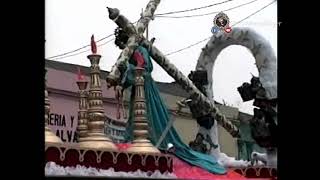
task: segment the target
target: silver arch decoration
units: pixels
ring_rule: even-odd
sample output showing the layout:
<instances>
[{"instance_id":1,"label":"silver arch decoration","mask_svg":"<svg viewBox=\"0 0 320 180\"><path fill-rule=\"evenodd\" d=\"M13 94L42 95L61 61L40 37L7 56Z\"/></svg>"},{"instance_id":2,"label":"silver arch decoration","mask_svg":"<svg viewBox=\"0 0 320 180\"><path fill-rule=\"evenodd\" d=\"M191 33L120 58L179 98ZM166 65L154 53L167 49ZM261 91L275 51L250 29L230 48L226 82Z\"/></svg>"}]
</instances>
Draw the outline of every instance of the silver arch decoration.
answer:
<instances>
[{"instance_id":1,"label":"silver arch decoration","mask_svg":"<svg viewBox=\"0 0 320 180\"><path fill-rule=\"evenodd\" d=\"M209 100L213 98L212 79L212 75L215 62L220 52L225 48L231 45L241 45L249 49L254 57L256 62L257 67L259 72L259 77L262 84L266 91L266 95L268 99L272 99L277 98L277 59L273 50L269 42L260 35L253 30L248 28L243 28L235 27L231 33L227 34L222 32L212 36L209 41L203 49L198 59L198 62L196 68L198 70L207 70L208 74L209 85L207 86Z\"/></svg>"},{"instance_id":2,"label":"silver arch decoration","mask_svg":"<svg viewBox=\"0 0 320 180\"><path fill-rule=\"evenodd\" d=\"M213 88L213 79L212 75L215 62L218 56L223 49L231 45L240 45L248 48L254 57L259 73L259 79L266 91L266 97L269 99L273 99L277 98L277 60L273 50L269 42L260 35L253 30L248 28L236 27L228 34L222 32L212 36L211 38L202 50L197 63L196 70L207 70L209 84L206 88L208 97L209 100L214 101ZM249 161L236 160L232 157L229 157L225 154L220 151L220 148L216 148L218 149L211 150L210 154L216 157L220 164L226 167L245 167L249 165ZM220 145L218 137L218 129L216 125L209 130L205 130L201 127L198 131L205 134L209 134L212 140L216 143Z\"/></svg>"}]
</instances>

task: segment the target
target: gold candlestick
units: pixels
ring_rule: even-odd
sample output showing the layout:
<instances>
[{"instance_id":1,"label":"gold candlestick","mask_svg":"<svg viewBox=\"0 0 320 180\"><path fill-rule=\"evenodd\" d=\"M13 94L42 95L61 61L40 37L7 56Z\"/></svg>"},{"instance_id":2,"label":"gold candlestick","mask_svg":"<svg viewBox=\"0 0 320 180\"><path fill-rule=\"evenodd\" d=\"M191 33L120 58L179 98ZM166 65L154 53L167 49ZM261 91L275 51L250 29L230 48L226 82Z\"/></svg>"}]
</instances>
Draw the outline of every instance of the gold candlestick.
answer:
<instances>
[{"instance_id":1,"label":"gold candlestick","mask_svg":"<svg viewBox=\"0 0 320 180\"><path fill-rule=\"evenodd\" d=\"M54 143L61 144L63 143L62 140L53 133L48 126L49 117L50 111L50 101L48 97L48 92L46 88L47 88L46 83L46 76L47 70L45 70L45 143Z\"/></svg>"},{"instance_id":2,"label":"gold candlestick","mask_svg":"<svg viewBox=\"0 0 320 180\"><path fill-rule=\"evenodd\" d=\"M100 69L99 64L101 56L97 54L92 54L87 57L91 63L91 67L90 78L91 76L90 84L88 100L89 101L88 118L88 128L87 137L83 139L79 144L79 146L92 149L102 149L115 150L117 149L110 138L105 135L104 131L104 127L105 117L102 98L101 82L100 77Z\"/></svg>"},{"instance_id":3,"label":"gold candlestick","mask_svg":"<svg viewBox=\"0 0 320 180\"><path fill-rule=\"evenodd\" d=\"M160 151L150 142L149 137L148 129L149 129L148 123L146 115L147 115L147 111L146 106L144 88L144 78L143 76L144 68L136 67L135 88L135 92L134 113L135 117L134 122L134 129L133 131L134 135L134 139L131 147L127 149L128 152L141 153L160 153Z\"/></svg>"},{"instance_id":4,"label":"gold candlestick","mask_svg":"<svg viewBox=\"0 0 320 180\"><path fill-rule=\"evenodd\" d=\"M77 133L77 142L82 142L85 137L86 139L87 135L88 128L87 123L88 125L87 116L88 105L87 100L87 94L88 92L86 91L88 83L89 82L84 80L80 80L76 82L78 86L79 90L79 94L80 98L79 103L78 120Z\"/></svg>"}]
</instances>

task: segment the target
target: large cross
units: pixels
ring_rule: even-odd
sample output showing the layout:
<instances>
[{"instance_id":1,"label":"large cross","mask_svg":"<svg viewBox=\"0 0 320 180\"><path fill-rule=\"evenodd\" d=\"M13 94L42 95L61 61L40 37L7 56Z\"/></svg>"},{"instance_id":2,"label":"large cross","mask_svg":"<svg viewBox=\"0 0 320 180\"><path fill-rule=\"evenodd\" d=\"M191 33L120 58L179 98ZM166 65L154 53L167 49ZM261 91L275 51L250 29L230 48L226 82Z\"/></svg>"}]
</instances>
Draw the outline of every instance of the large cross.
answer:
<instances>
[{"instance_id":1,"label":"large cross","mask_svg":"<svg viewBox=\"0 0 320 180\"><path fill-rule=\"evenodd\" d=\"M121 28L126 32L129 38L126 46L121 53L116 62L113 66L107 78L107 83L109 87L116 85L120 78L120 66L125 63L127 63L136 48L141 45L149 49L151 57L172 77L176 80L177 83L181 85L183 89L190 93L193 101L203 108L204 111L212 114L219 124L223 127L234 137L240 137L239 129L229 121L209 99L198 90L191 80L184 76L182 72L174 65L163 55L163 53L154 46L153 47L153 43L144 38L143 34L151 19L153 19L154 13L156 9L160 2L160 0L150 0L135 27L125 16L121 15L119 9L108 8L109 14L109 18L112 20Z\"/></svg>"}]
</instances>

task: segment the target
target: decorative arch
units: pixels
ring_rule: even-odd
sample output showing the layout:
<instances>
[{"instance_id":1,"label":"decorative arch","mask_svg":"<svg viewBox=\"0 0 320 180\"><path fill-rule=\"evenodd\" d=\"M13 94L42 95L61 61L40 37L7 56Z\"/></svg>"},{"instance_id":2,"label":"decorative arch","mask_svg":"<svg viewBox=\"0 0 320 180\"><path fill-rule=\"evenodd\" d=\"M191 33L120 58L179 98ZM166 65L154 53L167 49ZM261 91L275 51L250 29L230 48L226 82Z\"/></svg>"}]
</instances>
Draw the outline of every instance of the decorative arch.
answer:
<instances>
[{"instance_id":1,"label":"decorative arch","mask_svg":"<svg viewBox=\"0 0 320 180\"><path fill-rule=\"evenodd\" d=\"M269 42L260 35L253 30L248 28L241 28L235 27L230 34L221 32L215 35L213 35L209 41L202 50L197 63L196 70L206 70L208 73L208 79L209 83L207 87L207 92L209 99L213 99L213 91L212 84L213 86L212 76L214 65L217 57L223 49L229 46L234 45L240 45L248 48L254 57L259 74L259 79L266 91L266 97L269 99L273 99L277 98L277 60L274 52Z\"/></svg>"}]
</instances>

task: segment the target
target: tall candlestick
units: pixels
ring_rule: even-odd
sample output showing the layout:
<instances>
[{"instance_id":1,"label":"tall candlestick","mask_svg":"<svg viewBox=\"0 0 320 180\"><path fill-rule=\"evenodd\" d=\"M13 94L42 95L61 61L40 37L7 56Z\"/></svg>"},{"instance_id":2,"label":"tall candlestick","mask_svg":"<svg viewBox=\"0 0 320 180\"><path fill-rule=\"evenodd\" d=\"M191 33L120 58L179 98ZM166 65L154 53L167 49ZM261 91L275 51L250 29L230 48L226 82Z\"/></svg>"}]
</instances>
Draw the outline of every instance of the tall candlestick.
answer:
<instances>
[{"instance_id":1,"label":"tall candlestick","mask_svg":"<svg viewBox=\"0 0 320 180\"><path fill-rule=\"evenodd\" d=\"M50 101L48 97L48 93L46 83L46 76L47 70L45 70L45 143L53 143L62 144L62 140L53 133L48 126L49 117L50 111Z\"/></svg>"},{"instance_id":2,"label":"tall candlestick","mask_svg":"<svg viewBox=\"0 0 320 180\"><path fill-rule=\"evenodd\" d=\"M102 98L101 82L100 77L100 69L99 64L101 56L97 54L92 54L87 57L91 61L90 74L90 83L88 101L89 101L88 118L88 126L87 137L82 140L79 144L82 147L93 149L103 149L116 150L116 147L111 140L104 132L104 127L105 117Z\"/></svg>"},{"instance_id":3,"label":"tall candlestick","mask_svg":"<svg viewBox=\"0 0 320 180\"><path fill-rule=\"evenodd\" d=\"M148 138L149 138L148 128L149 129L147 118L147 112L145 99L144 86L144 78L143 76L144 68L136 67L135 88L135 92L134 113L134 128L133 132L134 136L134 139L132 143L132 146L127 149L128 152L141 153L160 153L160 151L155 147L153 145Z\"/></svg>"},{"instance_id":4,"label":"tall candlestick","mask_svg":"<svg viewBox=\"0 0 320 180\"><path fill-rule=\"evenodd\" d=\"M78 120L77 133L77 142L82 142L85 137L86 139L87 135L88 128L87 123L88 125L87 116L87 112L88 108L87 97L88 92L86 91L88 83L88 81L84 80L84 78L85 77L81 76L80 71L79 71L77 84L79 89L79 94L80 98L79 103Z\"/></svg>"}]
</instances>

